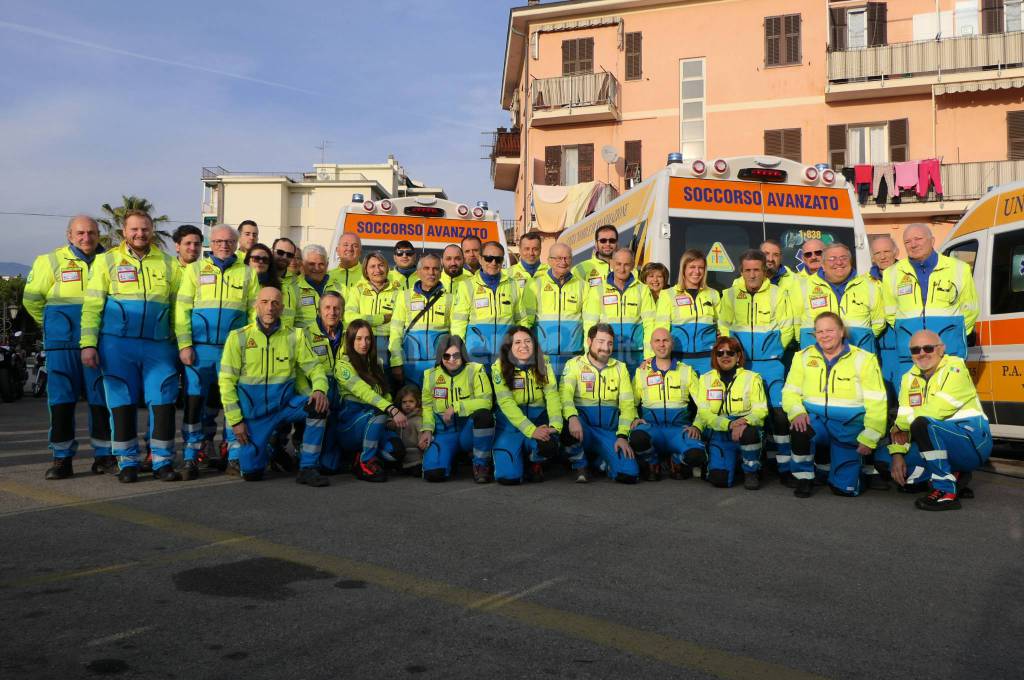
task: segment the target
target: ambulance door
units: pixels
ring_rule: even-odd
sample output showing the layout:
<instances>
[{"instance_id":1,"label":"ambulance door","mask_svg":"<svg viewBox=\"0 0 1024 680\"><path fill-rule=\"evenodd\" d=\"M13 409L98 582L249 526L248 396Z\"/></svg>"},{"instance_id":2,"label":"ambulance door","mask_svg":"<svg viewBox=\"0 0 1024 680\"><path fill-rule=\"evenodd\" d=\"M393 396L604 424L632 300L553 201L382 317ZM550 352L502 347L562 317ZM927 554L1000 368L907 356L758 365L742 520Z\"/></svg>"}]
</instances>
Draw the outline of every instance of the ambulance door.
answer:
<instances>
[{"instance_id":1,"label":"ambulance door","mask_svg":"<svg viewBox=\"0 0 1024 680\"><path fill-rule=\"evenodd\" d=\"M994 435L1001 438L1024 439L1024 223L1019 222L995 228L987 232L991 245L990 279L984 293L979 288L979 295L987 301L989 338L984 349L989 361L992 394L997 426L993 428Z\"/></svg>"}]
</instances>

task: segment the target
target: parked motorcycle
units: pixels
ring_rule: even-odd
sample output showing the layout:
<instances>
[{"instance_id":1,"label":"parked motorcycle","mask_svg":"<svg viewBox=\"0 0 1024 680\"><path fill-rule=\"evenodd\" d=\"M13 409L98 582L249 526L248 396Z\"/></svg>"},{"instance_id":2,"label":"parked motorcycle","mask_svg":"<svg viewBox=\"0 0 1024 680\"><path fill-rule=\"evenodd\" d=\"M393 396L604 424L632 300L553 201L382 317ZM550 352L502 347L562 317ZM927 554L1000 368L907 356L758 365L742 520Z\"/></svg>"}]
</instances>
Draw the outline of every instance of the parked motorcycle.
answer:
<instances>
[{"instance_id":1,"label":"parked motorcycle","mask_svg":"<svg viewBox=\"0 0 1024 680\"><path fill-rule=\"evenodd\" d=\"M22 355L13 348L6 345L0 345L0 399L5 402L12 402L24 396L24 387L28 377L27 367Z\"/></svg>"},{"instance_id":2,"label":"parked motorcycle","mask_svg":"<svg viewBox=\"0 0 1024 680\"><path fill-rule=\"evenodd\" d=\"M34 397L43 397L46 393L47 380L46 355L45 351L41 351L36 354L34 372L31 384L31 392Z\"/></svg>"}]
</instances>

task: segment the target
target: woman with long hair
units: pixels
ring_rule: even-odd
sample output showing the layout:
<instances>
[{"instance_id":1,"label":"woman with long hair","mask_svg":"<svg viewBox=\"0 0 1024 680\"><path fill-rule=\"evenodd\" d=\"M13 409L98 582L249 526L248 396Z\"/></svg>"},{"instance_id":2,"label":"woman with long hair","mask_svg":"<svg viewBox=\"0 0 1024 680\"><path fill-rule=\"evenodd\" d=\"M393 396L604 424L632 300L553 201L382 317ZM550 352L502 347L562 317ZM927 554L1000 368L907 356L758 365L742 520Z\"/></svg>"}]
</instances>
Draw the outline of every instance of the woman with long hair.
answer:
<instances>
[{"instance_id":1,"label":"woman with long hair","mask_svg":"<svg viewBox=\"0 0 1024 680\"><path fill-rule=\"evenodd\" d=\"M563 424L560 396L551 364L541 351L531 330L522 326L514 326L506 333L491 371L495 396L498 406L495 442L493 452L495 479L502 484L519 484L524 476L523 451L529 455L529 468L527 479L537 482L543 481L542 463L558 455L560 434Z\"/></svg>"},{"instance_id":2,"label":"woman with long hair","mask_svg":"<svg viewBox=\"0 0 1024 680\"><path fill-rule=\"evenodd\" d=\"M366 320L356 320L349 325L345 333L345 352L337 355L334 371L340 402L330 448L325 446L322 462L330 457L328 469L339 470L341 455L357 454L352 469L355 476L366 481L385 482L387 477L380 461L398 462L404 454L404 447L389 437L383 442L388 416L400 427L405 427L407 419L400 409L390 401L387 382L376 352L376 344L372 328Z\"/></svg>"},{"instance_id":3,"label":"woman with long hair","mask_svg":"<svg viewBox=\"0 0 1024 680\"><path fill-rule=\"evenodd\" d=\"M469 361L465 344L459 336L442 335L437 347L435 366L424 373L422 390L423 426L420 436L420 448L424 450L423 473L425 480L433 482L446 481L451 475L453 459L458 452L472 453L474 479L478 484L491 482L491 462L495 423L493 412L493 387L484 365Z\"/></svg>"},{"instance_id":4,"label":"woman with long hair","mask_svg":"<svg viewBox=\"0 0 1024 680\"><path fill-rule=\"evenodd\" d=\"M252 268L257 275L261 287L269 286L281 289L281 283L276 271L274 256L271 250L267 245L260 243L255 243L246 254L244 260L244 264Z\"/></svg>"},{"instance_id":5,"label":"woman with long hair","mask_svg":"<svg viewBox=\"0 0 1024 680\"><path fill-rule=\"evenodd\" d=\"M734 337L722 336L716 341L712 349L712 369L701 377L698 390L697 415L694 425L708 442L708 481L717 487L732 487L738 461L742 461L745 488L752 490L760 488L761 451L762 443L761 430L768 412L767 402L761 377L757 373L743 369L744 354L741 344Z\"/></svg>"},{"instance_id":6,"label":"woman with long hair","mask_svg":"<svg viewBox=\"0 0 1024 680\"><path fill-rule=\"evenodd\" d=\"M718 334L718 322L720 299L718 291L708 286L706 258L700 250L691 249L684 252L680 260L678 284L661 292L658 300L656 325L668 329L673 337L673 357L691 366L699 374L704 374L711 369L711 351Z\"/></svg>"},{"instance_id":7,"label":"woman with long hair","mask_svg":"<svg viewBox=\"0 0 1024 680\"><path fill-rule=\"evenodd\" d=\"M362 265L362 278L348 289L347 302L345 312L345 322L349 324L358 319L363 319L371 325L376 339L376 349L377 355L385 366L389 365L389 354L388 349L390 324L393 313L396 293L402 288L389 277L389 265L384 255L379 250L368 254L364 257Z\"/></svg>"}]
</instances>

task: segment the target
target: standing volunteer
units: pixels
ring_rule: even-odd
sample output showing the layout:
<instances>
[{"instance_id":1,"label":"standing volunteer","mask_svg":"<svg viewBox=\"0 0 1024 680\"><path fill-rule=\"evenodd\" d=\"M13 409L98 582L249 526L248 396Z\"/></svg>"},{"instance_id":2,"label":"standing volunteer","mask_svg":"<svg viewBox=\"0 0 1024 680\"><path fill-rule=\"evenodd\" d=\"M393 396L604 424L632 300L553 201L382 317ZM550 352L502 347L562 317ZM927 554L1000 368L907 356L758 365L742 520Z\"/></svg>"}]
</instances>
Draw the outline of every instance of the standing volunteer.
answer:
<instances>
[{"instance_id":1,"label":"standing volunteer","mask_svg":"<svg viewBox=\"0 0 1024 680\"><path fill-rule=\"evenodd\" d=\"M501 341L507 330L521 321L520 287L502 268L504 260L504 247L497 242L489 241L482 248L480 269L469 279L458 284L455 290L451 318L451 333L462 338L466 345L470 359L489 368L497 356Z\"/></svg>"},{"instance_id":2,"label":"standing volunteer","mask_svg":"<svg viewBox=\"0 0 1024 680\"><path fill-rule=\"evenodd\" d=\"M556 376L561 376L567 361L583 351L583 323L582 316L586 283L571 273L572 260L570 248L564 244L557 243L551 246L548 257L550 265L548 271L529 281L524 289L522 301L524 324L533 327L540 350L550 361Z\"/></svg>"},{"instance_id":3,"label":"standing volunteer","mask_svg":"<svg viewBox=\"0 0 1024 680\"><path fill-rule=\"evenodd\" d=\"M396 292L389 334L389 359L394 385L401 385L407 382L421 387L424 372L433 365L436 348L441 336L450 333L451 297L439 282L440 270L440 260L436 255L428 254L420 258L418 268L418 279L410 289Z\"/></svg>"},{"instance_id":4,"label":"standing volunteer","mask_svg":"<svg viewBox=\"0 0 1024 680\"><path fill-rule=\"evenodd\" d=\"M705 254L698 250L692 249L685 251L680 259L678 284L662 292L657 305L657 326L669 329L673 342L673 357L686 363L700 375L711 369L711 350L718 335L718 317L721 297L718 291L708 286Z\"/></svg>"}]
</instances>

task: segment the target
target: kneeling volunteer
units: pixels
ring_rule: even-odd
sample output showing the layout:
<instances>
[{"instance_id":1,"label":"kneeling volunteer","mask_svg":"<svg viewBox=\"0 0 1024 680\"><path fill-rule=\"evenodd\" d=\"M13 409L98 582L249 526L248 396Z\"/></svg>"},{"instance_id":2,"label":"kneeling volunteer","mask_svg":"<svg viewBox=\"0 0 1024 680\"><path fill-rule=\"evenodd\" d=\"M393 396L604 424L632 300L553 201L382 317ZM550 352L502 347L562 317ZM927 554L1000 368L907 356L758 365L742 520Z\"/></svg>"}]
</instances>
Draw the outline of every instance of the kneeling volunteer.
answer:
<instances>
[{"instance_id":1,"label":"kneeling volunteer","mask_svg":"<svg viewBox=\"0 0 1024 680\"><path fill-rule=\"evenodd\" d=\"M531 331L523 326L516 326L509 330L500 347L498 360L493 364L491 373L498 407L496 436L493 454L496 481L505 484L517 484L523 479L523 451L529 455L529 481L543 482L543 462L554 458L558 454L560 434L563 423L561 404L554 372L550 361L539 349Z\"/></svg>"},{"instance_id":2,"label":"kneeling volunteer","mask_svg":"<svg viewBox=\"0 0 1024 680\"><path fill-rule=\"evenodd\" d=\"M945 346L933 331L919 331L912 336L909 351L914 365L903 377L900 390L897 420L892 432L892 478L902 485L928 478L933 489L928 495L915 501L916 508L927 510L951 510L960 508L959 498L973 498L974 494L967 485L971 471L983 465L991 455L992 440L989 422L984 414L970 373L962 358L945 354Z\"/></svg>"},{"instance_id":3,"label":"kneeling volunteer","mask_svg":"<svg viewBox=\"0 0 1024 680\"><path fill-rule=\"evenodd\" d=\"M493 388L484 366L474 362L469 362L465 344L459 336L445 335L438 341L436 365L424 372L422 389L423 417L423 430L420 435L420 448L424 450L423 473L425 480L433 482L446 481L451 475L453 459L458 452L472 453L474 479L478 484L491 482L490 466L495 429L495 422L493 412Z\"/></svg>"}]
</instances>

